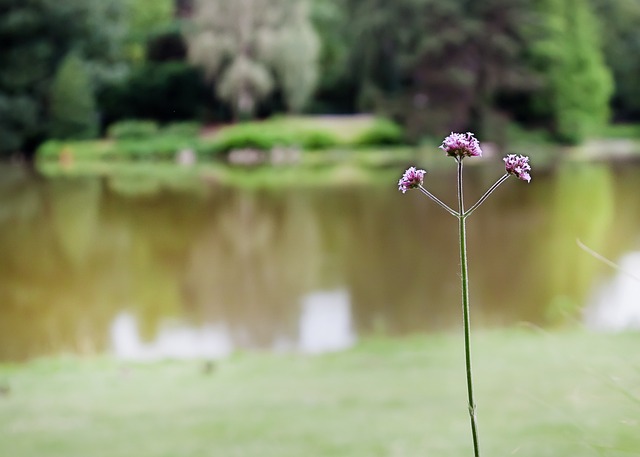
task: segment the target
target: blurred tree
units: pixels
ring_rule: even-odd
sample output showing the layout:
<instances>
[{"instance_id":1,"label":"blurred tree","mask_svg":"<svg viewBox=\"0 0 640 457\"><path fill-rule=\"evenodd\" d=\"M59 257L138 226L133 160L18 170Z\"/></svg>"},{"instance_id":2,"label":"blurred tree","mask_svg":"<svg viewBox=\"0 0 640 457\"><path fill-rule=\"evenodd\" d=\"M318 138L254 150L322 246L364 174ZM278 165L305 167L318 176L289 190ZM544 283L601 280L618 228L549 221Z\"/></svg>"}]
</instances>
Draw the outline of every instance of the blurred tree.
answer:
<instances>
[{"instance_id":1,"label":"blurred tree","mask_svg":"<svg viewBox=\"0 0 640 457\"><path fill-rule=\"evenodd\" d=\"M352 40L350 36L349 24L343 0L312 0L311 19L320 39L319 70L320 78L312 102L311 111L325 113L352 113L356 111L357 92L357 85L349 66Z\"/></svg>"},{"instance_id":2,"label":"blurred tree","mask_svg":"<svg viewBox=\"0 0 640 457\"><path fill-rule=\"evenodd\" d=\"M482 136L488 130L495 113L496 97L501 91L533 88L535 80L533 73L527 66L526 49L536 17L530 0L489 0L481 2L466 0L399 0L392 2L377 0L342 0L348 16L347 22L353 44L350 63L360 88L360 106L365 109L383 109L406 123L416 136L426 133L441 133L453 129L473 129Z\"/></svg>"},{"instance_id":3,"label":"blurred tree","mask_svg":"<svg viewBox=\"0 0 640 457\"><path fill-rule=\"evenodd\" d=\"M61 63L51 86L50 107L50 136L61 139L68 138L92 138L98 133L97 115L94 96L90 80L84 63L75 53L70 53Z\"/></svg>"},{"instance_id":4,"label":"blurred tree","mask_svg":"<svg viewBox=\"0 0 640 457\"><path fill-rule=\"evenodd\" d=\"M28 2L0 0L0 112L0 155L22 152L30 156L47 134L49 115L48 102L52 79L62 60L72 50L82 57L93 83L98 84L121 77L125 69L120 60L120 45L125 32L122 23L122 8L119 0L105 2L101 0L32 0Z\"/></svg>"},{"instance_id":5,"label":"blurred tree","mask_svg":"<svg viewBox=\"0 0 640 457\"><path fill-rule=\"evenodd\" d=\"M605 122L609 115L609 102L613 89L611 73L605 62L600 41L600 26L588 0L544 0L538 3L542 17L544 37L534 45L534 64L544 73L546 86L538 97L538 109L548 113L553 121L553 130L559 140L569 143L578 143L586 137L587 133Z\"/></svg>"},{"instance_id":6,"label":"blurred tree","mask_svg":"<svg viewBox=\"0 0 640 457\"><path fill-rule=\"evenodd\" d=\"M624 120L640 120L640 85L638 81L640 73L640 14L640 0L592 0L597 16L603 24L602 28L605 58L612 72L615 84L613 103L614 114L616 118Z\"/></svg>"},{"instance_id":7,"label":"blurred tree","mask_svg":"<svg viewBox=\"0 0 640 457\"><path fill-rule=\"evenodd\" d=\"M180 61L186 60L187 56L187 47L179 24L175 23L174 25L148 37L145 54L147 62L163 62L175 60Z\"/></svg>"},{"instance_id":8,"label":"blurred tree","mask_svg":"<svg viewBox=\"0 0 640 457\"><path fill-rule=\"evenodd\" d=\"M316 83L319 42L310 21L308 6L306 0L235 0L231 2L224 0L197 0L191 26L187 34L190 61L203 67L209 81L214 82L218 96L232 105L236 118L250 117L255 113L258 103L272 93L275 88L280 89L289 109L293 111L299 111L312 93Z\"/></svg>"},{"instance_id":9,"label":"blurred tree","mask_svg":"<svg viewBox=\"0 0 640 457\"><path fill-rule=\"evenodd\" d=\"M194 119L200 117L204 109L205 102L209 100L202 73L200 70L184 62L174 61L165 62L149 62L133 69L129 77L124 81L104 87L98 94L99 103L102 109L103 119L106 124L125 119L153 119L163 122Z\"/></svg>"},{"instance_id":10,"label":"blurred tree","mask_svg":"<svg viewBox=\"0 0 640 457\"><path fill-rule=\"evenodd\" d=\"M173 27L174 20L176 9L175 0L124 0L126 4L128 29L126 50L128 59L135 63L142 63L145 59L148 42L151 37L157 37L163 34Z\"/></svg>"}]
</instances>

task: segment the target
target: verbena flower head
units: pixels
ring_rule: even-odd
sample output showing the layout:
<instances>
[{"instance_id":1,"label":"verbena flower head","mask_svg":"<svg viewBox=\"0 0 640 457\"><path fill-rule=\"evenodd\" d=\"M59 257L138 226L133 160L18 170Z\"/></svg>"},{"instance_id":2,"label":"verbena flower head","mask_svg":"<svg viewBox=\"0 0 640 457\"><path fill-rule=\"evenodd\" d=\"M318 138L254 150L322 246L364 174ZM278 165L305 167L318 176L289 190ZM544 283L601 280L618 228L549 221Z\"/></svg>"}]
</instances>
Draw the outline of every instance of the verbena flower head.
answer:
<instances>
[{"instance_id":1,"label":"verbena flower head","mask_svg":"<svg viewBox=\"0 0 640 457\"><path fill-rule=\"evenodd\" d=\"M469 132L465 133L452 133L449 136L445 138L440 148L446 152L448 156L459 158L470 157L478 157L482 156L482 151L480 147L479 141L475 138L473 133Z\"/></svg>"},{"instance_id":2,"label":"verbena flower head","mask_svg":"<svg viewBox=\"0 0 640 457\"><path fill-rule=\"evenodd\" d=\"M525 181L530 182L531 178L529 172L531 168L529 164L529 158L525 156L513 154L509 154L503 159L505 163L505 169L507 173L515 175L518 178Z\"/></svg>"},{"instance_id":3,"label":"verbena flower head","mask_svg":"<svg viewBox=\"0 0 640 457\"><path fill-rule=\"evenodd\" d=\"M416 188L420 185L422 185L426 171L421 169L417 169L414 167L409 167L404 173L401 179L399 180L398 185L399 190L403 193L406 193L407 190Z\"/></svg>"}]
</instances>

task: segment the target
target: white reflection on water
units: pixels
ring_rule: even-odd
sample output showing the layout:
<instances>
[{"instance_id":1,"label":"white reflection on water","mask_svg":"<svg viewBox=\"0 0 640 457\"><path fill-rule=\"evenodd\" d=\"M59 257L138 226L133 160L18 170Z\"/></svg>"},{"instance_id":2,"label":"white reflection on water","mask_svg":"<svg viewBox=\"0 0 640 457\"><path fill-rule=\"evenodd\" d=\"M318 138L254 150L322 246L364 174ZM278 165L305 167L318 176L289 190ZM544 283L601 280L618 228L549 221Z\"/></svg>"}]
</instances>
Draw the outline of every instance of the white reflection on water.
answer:
<instances>
[{"instance_id":1,"label":"white reflection on water","mask_svg":"<svg viewBox=\"0 0 640 457\"><path fill-rule=\"evenodd\" d=\"M640 251L629 253L622 257L618 263L620 270L611 280L598 288L591 302L585 309L585 324L591 328L599 330L618 331L629 329L640 329L640 278Z\"/></svg>"},{"instance_id":2,"label":"white reflection on water","mask_svg":"<svg viewBox=\"0 0 640 457\"><path fill-rule=\"evenodd\" d=\"M349 295L344 289L334 291L324 291L311 293L304 297L302 312L299 323L299 332L300 336L299 349L305 353L319 353L334 350L344 349L351 346L355 342L355 337L351 323L351 315Z\"/></svg>"},{"instance_id":3,"label":"white reflection on water","mask_svg":"<svg viewBox=\"0 0 640 457\"><path fill-rule=\"evenodd\" d=\"M150 342L143 342L140 337L136 318L131 314L123 312L116 317L111 327L111 334L112 346L116 357L125 359L146 360L153 360L167 358L184 359L197 358L218 359L228 355L232 352L233 347L228 333L223 325L206 325L199 328L189 327L182 325L166 325L160 329L154 341Z\"/></svg>"},{"instance_id":4,"label":"white reflection on water","mask_svg":"<svg viewBox=\"0 0 640 457\"><path fill-rule=\"evenodd\" d=\"M209 324L198 327L176 324L162 325L153 341L145 342L141 339L136 317L128 312L122 312L114 320L111 326L111 337L113 353L117 358L134 360L183 359L221 359L232 353L238 346L224 324ZM293 342L284 335L278 335L272 349L276 352L292 352L296 351L308 354L313 354L344 349L349 347L355 342L355 335L352 329L349 295L343 290L314 292L303 297L298 330L298 342Z\"/></svg>"}]
</instances>

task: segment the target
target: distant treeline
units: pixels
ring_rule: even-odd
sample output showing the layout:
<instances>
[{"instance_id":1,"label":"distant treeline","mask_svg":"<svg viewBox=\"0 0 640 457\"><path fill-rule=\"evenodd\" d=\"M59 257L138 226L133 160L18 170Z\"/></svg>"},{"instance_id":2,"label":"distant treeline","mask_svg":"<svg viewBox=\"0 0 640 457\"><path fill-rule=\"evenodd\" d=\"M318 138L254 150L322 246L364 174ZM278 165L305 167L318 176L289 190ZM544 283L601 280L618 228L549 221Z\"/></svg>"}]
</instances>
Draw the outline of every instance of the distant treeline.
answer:
<instances>
[{"instance_id":1,"label":"distant treeline","mask_svg":"<svg viewBox=\"0 0 640 457\"><path fill-rule=\"evenodd\" d=\"M510 127L546 130L557 142L577 143L608 121L640 122L640 3L636 0L158 0L77 0L0 1L0 154L30 153L46 138L84 138L97 136L113 122L126 119L150 119L163 123L186 120L210 123L235 121L290 112L333 114L375 112L400 122L413 140L454 130L470 130L498 142Z\"/></svg>"}]
</instances>

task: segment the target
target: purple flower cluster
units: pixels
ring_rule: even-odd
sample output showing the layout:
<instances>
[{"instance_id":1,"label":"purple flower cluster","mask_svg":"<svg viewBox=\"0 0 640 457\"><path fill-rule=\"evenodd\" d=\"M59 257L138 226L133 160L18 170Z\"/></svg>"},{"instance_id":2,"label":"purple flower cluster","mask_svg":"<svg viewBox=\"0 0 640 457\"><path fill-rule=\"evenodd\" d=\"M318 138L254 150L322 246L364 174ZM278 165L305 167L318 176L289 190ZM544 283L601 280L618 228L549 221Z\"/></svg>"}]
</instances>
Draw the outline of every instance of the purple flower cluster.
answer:
<instances>
[{"instance_id":1,"label":"purple flower cluster","mask_svg":"<svg viewBox=\"0 0 640 457\"><path fill-rule=\"evenodd\" d=\"M416 188L422 184L424 179L425 170L420 169L416 169L415 167L411 167L406 170L401 178L398 183L398 188L402 193L406 193L407 190Z\"/></svg>"},{"instance_id":2,"label":"purple flower cluster","mask_svg":"<svg viewBox=\"0 0 640 457\"><path fill-rule=\"evenodd\" d=\"M479 141L475 138L473 133L469 132L465 133L452 133L449 136L445 138L440 147L442 149L446 152L448 156L457 157L461 159L465 157L478 157L482 156L482 151L480 147Z\"/></svg>"},{"instance_id":3,"label":"purple flower cluster","mask_svg":"<svg viewBox=\"0 0 640 457\"><path fill-rule=\"evenodd\" d=\"M513 154L509 154L503 159L505 163L505 169L507 173L515 175L518 178L525 181L530 182L531 178L529 172L531 168L529 164L529 158L525 156Z\"/></svg>"}]
</instances>

